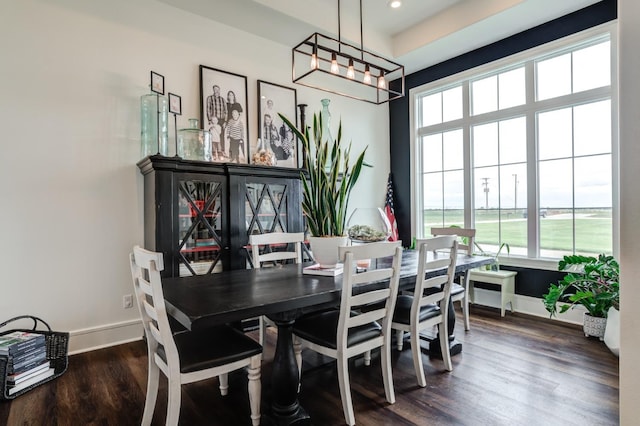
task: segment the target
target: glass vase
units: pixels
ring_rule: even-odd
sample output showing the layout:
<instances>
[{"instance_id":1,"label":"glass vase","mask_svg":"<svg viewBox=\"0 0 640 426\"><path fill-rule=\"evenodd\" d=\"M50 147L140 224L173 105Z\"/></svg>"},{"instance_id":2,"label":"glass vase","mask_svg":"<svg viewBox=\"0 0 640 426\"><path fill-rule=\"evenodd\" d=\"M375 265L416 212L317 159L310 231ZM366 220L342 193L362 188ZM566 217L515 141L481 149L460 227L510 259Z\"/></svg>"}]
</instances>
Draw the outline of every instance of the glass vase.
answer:
<instances>
[{"instance_id":1,"label":"glass vase","mask_svg":"<svg viewBox=\"0 0 640 426\"><path fill-rule=\"evenodd\" d=\"M256 151L252 157L252 164L271 166L276 166L277 162L275 155L271 149L268 143L264 142L259 138Z\"/></svg>"},{"instance_id":2,"label":"glass vase","mask_svg":"<svg viewBox=\"0 0 640 426\"><path fill-rule=\"evenodd\" d=\"M322 115L322 141L330 140L328 141L333 142L333 140L330 129L331 119L331 114L329 110L330 99L322 99L321 103L323 107L321 113Z\"/></svg>"},{"instance_id":3,"label":"glass vase","mask_svg":"<svg viewBox=\"0 0 640 426\"><path fill-rule=\"evenodd\" d=\"M166 97L155 93L152 93L141 96L140 100L141 110L141 155L143 158L150 155L160 154L168 157L168 101Z\"/></svg>"},{"instance_id":4,"label":"glass vase","mask_svg":"<svg viewBox=\"0 0 640 426\"><path fill-rule=\"evenodd\" d=\"M189 127L178 131L178 136L177 155L187 160L212 161L213 157L212 149L211 132L199 128L199 119L192 118L187 121L189 121Z\"/></svg>"}]
</instances>

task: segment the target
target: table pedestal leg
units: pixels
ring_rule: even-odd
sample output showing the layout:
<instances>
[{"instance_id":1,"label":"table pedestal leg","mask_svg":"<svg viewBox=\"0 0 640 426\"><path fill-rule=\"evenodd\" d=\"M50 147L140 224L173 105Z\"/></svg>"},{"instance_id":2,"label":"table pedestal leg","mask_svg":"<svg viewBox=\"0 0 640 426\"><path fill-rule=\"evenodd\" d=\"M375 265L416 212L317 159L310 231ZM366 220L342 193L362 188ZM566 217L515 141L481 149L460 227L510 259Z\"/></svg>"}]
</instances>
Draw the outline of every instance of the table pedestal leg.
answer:
<instances>
[{"instance_id":1,"label":"table pedestal leg","mask_svg":"<svg viewBox=\"0 0 640 426\"><path fill-rule=\"evenodd\" d=\"M271 413L265 416L266 424L289 426L310 425L310 418L298 401L299 372L294 353L292 335L292 328L294 320L277 319L272 317L278 328L278 332L272 372L272 398Z\"/></svg>"},{"instance_id":2,"label":"table pedestal leg","mask_svg":"<svg viewBox=\"0 0 640 426\"><path fill-rule=\"evenodd\" d=\"M449 300L448 319L448 334L450 355L456 355L462 352L462 344L455 339L454 331L456 318L455 313L451 299ZM435 356L441 358L442 358L442 354L440 348L440 342L439 340L441 336L438 335L435 339L425 339L429 341L429 355Z\"/></svg>"}]
</instances>

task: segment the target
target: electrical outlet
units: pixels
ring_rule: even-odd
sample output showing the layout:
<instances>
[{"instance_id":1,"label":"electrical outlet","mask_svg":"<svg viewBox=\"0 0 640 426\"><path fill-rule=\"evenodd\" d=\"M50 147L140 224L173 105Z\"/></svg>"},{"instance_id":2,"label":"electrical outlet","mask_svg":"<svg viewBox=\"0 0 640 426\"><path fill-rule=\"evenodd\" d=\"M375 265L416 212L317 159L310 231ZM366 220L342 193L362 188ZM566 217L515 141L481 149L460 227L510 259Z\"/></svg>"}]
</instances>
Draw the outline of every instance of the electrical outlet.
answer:
<instances>
[{"instance_id":1,"label":"electrical outlet","mask_svg":"<svg viewBox=\"0 0 640 426\"><path fill-rule=\"evenodd\" d=\"M133 301L131 293L123 296L122 305L124 309L128 309L133 307Z\"/></svg>"}]
</instances>

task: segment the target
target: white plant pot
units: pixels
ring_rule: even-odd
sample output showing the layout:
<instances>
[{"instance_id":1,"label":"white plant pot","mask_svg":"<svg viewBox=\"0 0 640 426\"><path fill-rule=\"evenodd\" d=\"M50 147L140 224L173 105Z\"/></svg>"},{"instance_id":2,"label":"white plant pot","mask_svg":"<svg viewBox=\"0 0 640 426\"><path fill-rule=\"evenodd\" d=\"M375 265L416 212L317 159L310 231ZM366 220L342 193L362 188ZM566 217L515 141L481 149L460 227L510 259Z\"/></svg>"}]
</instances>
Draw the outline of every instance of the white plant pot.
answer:
<instances>
[{"instance_id":1,"label":"white plant pot","mask_svg":"<svg viewBox=\"0 0 640 426\"><path fill-rule=\"evenodd\" d=\"M617 356L619 356L620 342L620 312L612 306L608 311L605 333L604 334L604 341L608 348Z\"/></svg>"},{"instance_id":2,"label":"white plant pot","mask_svg":"<svg viewBox=\"0 0 640 426\"><path fill-rule=\"evenodd\" d=\"M309 244L315 261L319 264L321 268L335 268L339 261L338 254L338 247L348 245L348 237L309 237Z\"/></svg>"},{"instance_id":3,"label":"white plant pot","mask_svg":"<svg viewBox=\"0 0 640 426\"><path fill-rule=\"evenodd\" d=\"M586 337L590 336L597 337L602 341L604 338L605 329L608 318L594 317L585 312L583 319L583 327L584 333Z\"/></svg>"}]
</instances>

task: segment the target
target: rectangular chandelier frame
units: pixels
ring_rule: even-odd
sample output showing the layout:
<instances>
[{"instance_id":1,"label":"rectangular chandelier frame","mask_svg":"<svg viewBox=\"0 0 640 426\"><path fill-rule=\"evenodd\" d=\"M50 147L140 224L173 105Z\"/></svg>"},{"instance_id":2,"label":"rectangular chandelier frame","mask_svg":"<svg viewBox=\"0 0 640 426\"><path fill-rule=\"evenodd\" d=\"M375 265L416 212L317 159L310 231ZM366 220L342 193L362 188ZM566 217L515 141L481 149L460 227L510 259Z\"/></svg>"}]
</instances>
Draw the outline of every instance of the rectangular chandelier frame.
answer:
<instances>
[{"instance_id":1,"label":"rectangular chandelier frame","mask_svg":"<svg viewBox=\"0 0 640 426\"><path fill-rule=\"evenodd\" d=\"M292 49L292 81L301 85L379 105L404 96L405 84L404 66L361 48L334 38L315 32ZM370 77L370 83L365 82L367 72ZM351 68L351 76L346 75Z\"/></svg>"}]
</instances>

